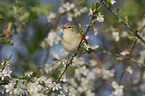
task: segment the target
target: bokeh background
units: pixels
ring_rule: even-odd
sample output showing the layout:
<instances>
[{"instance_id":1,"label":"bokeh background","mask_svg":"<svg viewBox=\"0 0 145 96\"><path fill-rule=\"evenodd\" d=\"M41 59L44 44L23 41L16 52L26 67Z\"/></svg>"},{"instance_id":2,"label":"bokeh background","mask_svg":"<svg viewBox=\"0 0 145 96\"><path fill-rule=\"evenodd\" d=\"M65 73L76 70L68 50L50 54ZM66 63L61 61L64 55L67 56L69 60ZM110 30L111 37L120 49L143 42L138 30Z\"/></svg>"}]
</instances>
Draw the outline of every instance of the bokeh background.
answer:
<instances>
[{"instance_id":1,"label":"bokeh background","mask_svg":"<svg viewBox=\"0 0 145 96\"><path fill-rule=\"evenodd\" d=\"M13 14L11 10L12 10L12 6L17 6L15 2L19 2L23 8L24 13L29 13L30 15L26 18L25 23L22 29L16 34L15 34L9 38L14 42L14 46L8 45L0 44L0 61L2 62L4 58L8 58L12 53L12 57L9 63L14 74L18 75L28 71L33 71L37 72L43 65L46 55L48 49L46 48L42 49L41 44L47 36L52 28L54 27L55 20L48 22L47 17L52 10L56 15L57 18L58 14L58 10L62 1L72 2L76 4L82 0L0 0L0 14L4 14L5 18L0 18L0 31L1 33L6 29L9 22L12 21L16 21L17 17L17 14ZM117 42L113 39L111 31L116 29L121 35L125 31L129 33L127 28L122 24L116 23L116 19L102 4L101 12L104 16L104 22L98 22L92 27L98 28L98 32L99 32L97 36L94 35L93 29L90 30L87 35L89 37L88 41L90 45L97 44L106 50L112 49L115 53L119 53L125 50L130 50L133 40L131 40L126 37L120 37L120 40ZM111 7L114 11L117 7L121 9L120 10L119 14L123 19L128 16L129 25L134 29L138 27L139 22L143 22L143 18L145 18L145 0L116 0L117 3ZM137 67L136 63L124 60L120 62L115 60L114 57L107 54L84 54L86 61L90 58L96 58L97 62L103 65L112 66L116 71L116 81L119 81L121 73L126 63L131 65L134 71L138 73L139 72L144 73L144 68ZM63 25L68 22L77 25L78 28L79 23L82 24L82 28L85 30L90 18L88 14L91 3L96 3L96 0L86 0L83 6L86 6L88 8L88 12L80 16L73 18L72 22L68 21L66 15L62 15L58 23ZM139 74L131 75L125 72L122 82L129 85L127 90L125 90L125 96L144 96L145 91L133 91L132 88L134 88L133 85L130 85L129 84L132 77L133 78ZM109 82L100 79L96 84L96 88L97 96L107 96L112 92L107 90L112 89L109 85L104 87L102 86ZM53 51L59 53L63 48L63 47L60 41L59 44L55 44L49 48L49 59L47 60L47 64L52 64L53 61L51 57ZM133 52L132 55L135 59L139 59L140 51L144 49L144 45L137 43ZM16 30L12 27L11 31L13 34ZM45 4L47 4L46 8L41 7ZM31 9L35 7L35 10L31 10ZM60 37L63 34L61 33ZM100 49L97 50L100 51Z\"/></svg>"}]
</instances>

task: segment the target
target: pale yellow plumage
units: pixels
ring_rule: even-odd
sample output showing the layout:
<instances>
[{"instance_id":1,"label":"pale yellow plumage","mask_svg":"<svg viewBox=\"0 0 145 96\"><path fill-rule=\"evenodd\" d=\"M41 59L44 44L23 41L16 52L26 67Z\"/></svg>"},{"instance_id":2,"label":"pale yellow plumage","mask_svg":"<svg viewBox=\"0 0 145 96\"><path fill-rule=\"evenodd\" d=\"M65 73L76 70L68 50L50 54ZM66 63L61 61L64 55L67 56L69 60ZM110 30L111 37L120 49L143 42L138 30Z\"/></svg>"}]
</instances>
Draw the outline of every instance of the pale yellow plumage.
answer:
<instances>
[{"instance_id":1,"label":"pale yellow plumage","mask_svg":"<svg viewBox=\"0 0 145 96\"><path fill-rule=\"evenodd\" d=\"M71 53L74 53L77 48L78 47L82 37L81 33L78 31L76 26L70 23L66 23L63 27L63 35L61 39L61 42L65 50Z\"/></svg>"}]
</instances>

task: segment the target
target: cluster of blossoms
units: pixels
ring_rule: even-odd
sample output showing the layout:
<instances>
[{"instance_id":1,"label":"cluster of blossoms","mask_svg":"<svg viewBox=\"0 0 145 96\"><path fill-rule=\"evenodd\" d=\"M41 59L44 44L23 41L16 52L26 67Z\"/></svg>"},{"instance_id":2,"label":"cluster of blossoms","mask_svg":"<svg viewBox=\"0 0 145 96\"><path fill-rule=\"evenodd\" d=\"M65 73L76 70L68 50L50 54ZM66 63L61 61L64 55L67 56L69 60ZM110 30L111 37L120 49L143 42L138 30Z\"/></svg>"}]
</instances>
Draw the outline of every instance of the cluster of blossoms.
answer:
<instances>
[{"instance_id":1,"label":"cluster of blossoms","mask_svg":"<svg viewBox=\"0 0 145 96\"><path fill-rule=\"evenodd\" d=\"M87 12L87 8L85 7L84 7L80 9L75 6L75 4L67 2L63 4L62 5L59 9L59 13L62 14L66 12L66 14L68 21L72 21L73 17L76 17L81 15L82 14ZM70 12L70 10L71 10L71 11Z\"/></svg>"},{"instance_id":2,"label":"cluster of blossoms","mask_svg":"<svg viewBox=\"0 0 145 96\"><path fill-rule=\"evenodd\" d=\"M1 79L3 81L5 77L8 77L11 78L10 74L13 72L10 70L9 64L7 64L6 62L2 62L0 66L2 66L1 68L3 68L3 69L0 69L0 77L1 77ZM3 67L4 67L4 68Z\"/></svg>"},{"instance_id":3,"label":"cluster of blossoms","mask_svg":"<svg viewBox=\"0 0 145 96\"><path fill-rule=\"evenodd\" d=\"M111 95L108 96L123 96L124 94L123 95L123 90L124 86L122 85L118 85L117 82L113 81L112 83L112 87L115 89L114 93L113 91Z\"/></svg>"}]
</instances>

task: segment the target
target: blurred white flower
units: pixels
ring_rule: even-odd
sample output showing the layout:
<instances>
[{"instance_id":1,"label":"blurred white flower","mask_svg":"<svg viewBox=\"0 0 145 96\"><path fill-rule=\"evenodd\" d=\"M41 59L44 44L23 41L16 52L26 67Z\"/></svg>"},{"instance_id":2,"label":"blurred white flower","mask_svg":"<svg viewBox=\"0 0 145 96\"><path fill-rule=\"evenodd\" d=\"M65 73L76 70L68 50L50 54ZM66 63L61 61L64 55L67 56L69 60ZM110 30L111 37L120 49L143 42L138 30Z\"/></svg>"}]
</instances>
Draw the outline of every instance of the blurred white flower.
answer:
<instances>
[{"instance_id":1,"label":"blurred white flower","mask_svg":"<svg viewBox=\"0 0 145 96\"><path fill-rule=\"evenodd\" d=\"M16 83L16 82L11 80L10 83L9 82L6 86L5 84L6 92L7 93L12 94L13 92L14 87Z\"/></svg>"},{"instance_id":2,"label":"blurred white flower","mask_svg":"<svg viewBox=\"0 0 145 96\"><path fill-rule=\"evenodd\" d=\"M55 51L53 51L51 52L52 56L53 57L54 57L58 59L60 59L59 53L58 55Z\"/></svg>"},{"instance_id":3,"label":"blurred white flower","mask_svg":"<svg viewBox=\"0 0 145 96\"><path fill-rule=\"evenodd\" d=\"M37 96L41 93L38 92L43 89L41 88L45 88L43 86L37 83L33 83L29 82L27 85L27 89L30 95L33 96Z\"/></svg>"},{"instance_id":4,"label":"blurred white flower","mask_svg":"<svg viewBox=\"0 0 145 96\"><path fill-rule=\"evenodd\" d=\"M1 80L4 80L5 77L12 77L9 75L13 72L9 69L11 68L7 65L10 65L6 63L5 65L6 65L4 69L2 70L0 70L0 74ZM4 65L4 62L2 62L2 65Z\"/></svg>"},{"instance_id":5,"label":"blurred white flower","mask_svg":"<svg viewBox=\"0 0 145 96\"><path fill-rule=\"evenodd\" d=\"M69 54L70 53L65 50L60 50L60 56L64 58L68 56Z\"/></svg>"},{"instance_id":6,"label":"blurred white flower","mask_svg":"<svg viewBox=\"0 0 145 96\"><path fill-rule=\"evenodd\" d=\"M115 0L111 0L111 4L113 5L117 2Z\"/></svg>"},{"instance_id":7,"label":"blurred white flower","mask_svg":"<svg viewBox=\"0 0 145 96\"><path fill-rule=\"evenodd\" d=\"M89 36L85 36L86 39L89 39Z\"/></svg>"},{"instance_id":8,"label":"blurred white flower","mask_svg":"<svg viewBox=\"0 0 145 96\"><path fill-rule=\"evenodd\" d=\"M60 80L61 81L66 82L66 75L64 74Z\"/></svg>"},{"instance_id":9,"label":"blurred white flower","mask_svg":"<svg viewBox=\"0 0 145 96\"><path fill-rule=\"evenodd\" d=\"M40 45L44 50L46 47L46 42L44 41L42 41Z\"/></svg>"},{"instance_id":10,"label":"blurred white flower","mask_svg":"<svg viewBox=\"0 0 145 96\"><path fill-rule=\"evenodd\" d=\"M26 72L25 75L26 76L30 77L33 73L32 71L30 72Z\"/></svg>"},{"instance_id":11,"label":"blurred white flower","mask_svg":"<svg viewBox=\"0 0 145 96\"><path fill-rule=\"evenodd\" d=\"M68 11L74 8L76 6L72 3L67 2L63 4L62 6L64 9L65 7L67 11Z\"/></svg>"},{"instance_id":12,"label":"blurred white flower","mask_svg":"<svg viewBox=\"0 0 145 96\"><path fill-rule=\"evenodd\" d=\"M80 73L86 76L89 71L86 67L87 66L82 66L84 67L80 67L76 69L75 70L76 73Z\"/></svg>"},{"instance_id":13,"label":"blurred white flower","mask_svg":"<svg viewBox=\"0 0 145 96\"><path fill-rule=\"evenodd\" d=\"M93 15L93 12L91 7L89 10L89 14L87 15Z\"/></svg>"},{"instance_id":14,"label":"blurred white flower","mask_svg":"<svg viewBox=\"0 0 145 96\"><path fill-rule=\"evenodd\" d=\"M67 16L68 21L72 21L73 15L73 14L69 12L66 14Z\"/></svg>"},{"instance_id":15,"label":"blurred white flower","mask_svg":"<svg viewBox=\"0 0 145 96\"><path fill-rule=\"evenodd\" d=\"M102 68L101 70L103 78L106 79L107 79L114 76L114 74L115 70L111 69L113 70L107 70L106 68Z\"/></svg>"},{"instance_id":16,"label":"blurred white flower","mask_svg":"<svg viewBox=\"0 0 145 96\"><path fill-rule=\"evenodd\" d=\"M98 29L94 27L93 28L95 37L96 36L98 35Z\"/></svg>"},{"instance_id":17,"label":"blurred white flower","mask_svg":"<svg viewBox=\"0 0 145 96\"><path fill-rule=\"evenodd\" d=\"M63 31L63 25L58 25L57 30L58 32L62 33Z\"/></svg>"},{"instance_id":18,"label":"blurred white flower","mask_svg":"<svg viewBox=\"0 0 145 96\"><path fill-rule=\"evenodd\" d=\"M74 10L74 17L80 16L81 14L81 13L76 7Z\"/></svg>"},{"instance_id":19,"label":"blurred white flower","mask_svg":"<svg viewBox=\"0 0 145 96\"><path fill-rule=\"evenodd\" d=\"M119 53L124 56L129 54L129 52L127 51L122 51L124 52Z\"/></svg>"},{"instance_id":20,"label":"blurred white flower","mask_svg":"<svg viewBox=\"0 0 145 96\"><path fill-rule=\"evenodd\" d=\"M58 43L61 39L59 35L55 32L52 30L48 33L47 39L46 37L45 40L50 46L53 46L53 43L58 44Z\"/></svg>"},{"instance_id":21,"label":"blurred white flower","mask_svg":"<svg viewBox=\"0 0 145 96\"><path fill-rule=\"evenodd\" d=\"M92 66L96 66L97 64L97 63L94 59L90 59L92 60L89 60L90 65Z\"/></svg>"},{"instance_id":22,"label":"blurred white flower","mask_svg":"<svg viewBox=\"0 0 145 96\"><path fill-rule=\"evenodd\" d=\"M112 32L112 35L115 40L115 41L119 41L119 32Z\"/></svg>"},{"instance_id":23,"label":"blurred white flower","mask_svg":"<svg viewBox=\"0 0 145 96\"><path fill-rule=\"evenodd\" d=\"M81 11L79 12L84 13L88 11L87 7L84 7L79 10Z\"/></svg>"},{"instance_id":24,"label":"blurred white flower","mask_svg":"<svg viewBox=\"0 0 145 96\"><path fill-rule=\"evenodd\" d=\"M79 58L75 57L74 57L72 66L73 65L78 66L79 65L83 65L87 62L85 62L85 58L83 57L77 57Z\"/></svg>"},{"instance_id":25,"label":"blurred white flower","mask_svg":"<svg viewBox=\"0 0 145 96\"><path fill-rule=\"evenodd\" d=\"M60 7L58 11L58 12L62 14L63 13L66 11L63 7Z\"/></svg>"},{"instance_id":26,"label":"blurred white flower","mask_svg":"<svg viewBox=\"0 0 145 96\"><path fill-rule=\"evenodd\" d=\"M140 21L139 20L138 25L139 29L142 29L145 25L145 17Z\"/></svg>"},{"instance_id":27,"label":"blurred white flower","mask_svg":"<svg viewBox=\"0 0 145 96\"><path fill-rule=\"evenodd\" d=\"M94 49L92 50L99 48L99 45L95 45L97 44L93 45L92 44L91 49Z\"/></svg>"},{"instance_id":28,"label":"blurred white flower","mask_svg":"<svg viewBox=\"0 0 145 96\"><path fill-rule=\"evenodd\" d=\"M47 17L48 22L52 22L50 21L54 19L55 17L56 19L56 14L54 12L50 12L49 16L47 16Z\"/></svg>"},{"instance_id":29,"label":"blurred white flower","mask_svg":"<svg viewBox=\"0 0 145 96\"><path fill-rule=\"evenodd\" d=\"M97 18L97 19L99 22L103 22L104 21L104 17L103 16L105 15L101 15L101 12L99 12Z\"/></svg>"},{"instance_id":30,"label":"blurred white flower","mask_svg":"<svg viewBox=\"0 0 145 96\"><path fill-rule=\"evenodd\" d=\"M108 96L123 96L124 95L123 92L123 87L124 89L123 85L118 85L117 82L113 81L112 83L112 87L116 90L114 91L113 91L111 95Z\"/></svg>"},{"instance_id":31,"label":"blurred white flower","mask_svg":"<svg viewBox=\"0 0 145 96\"><path fill-rule=\"evenodd\" d=\"M133 71L130 65L126 70L127 70L127 73L128 71L131 75L133 72Z\"/></svg>"},{"instance_id":32,"label":"blurred white flower","mask_svg":"<svg viewBox=\"0 0 145 96\"><path fill-rule=\"evenodd\" d=\"M89 91L86 91L86 96L95 96L95 93L91 92L91 90L87 90Z\"/></svg>"},{"instance_id":33,"label":"blurred white flower","mask_svg":"<svg viewBox=\"0 0 145 96\"><path fill-rule=\"evenodd\" d=\"M140 58L138 60L139 63L143 63L144 65L145 55L145 50L141 50L143 51L140 51Z\"/></svg>"}]
</instances>

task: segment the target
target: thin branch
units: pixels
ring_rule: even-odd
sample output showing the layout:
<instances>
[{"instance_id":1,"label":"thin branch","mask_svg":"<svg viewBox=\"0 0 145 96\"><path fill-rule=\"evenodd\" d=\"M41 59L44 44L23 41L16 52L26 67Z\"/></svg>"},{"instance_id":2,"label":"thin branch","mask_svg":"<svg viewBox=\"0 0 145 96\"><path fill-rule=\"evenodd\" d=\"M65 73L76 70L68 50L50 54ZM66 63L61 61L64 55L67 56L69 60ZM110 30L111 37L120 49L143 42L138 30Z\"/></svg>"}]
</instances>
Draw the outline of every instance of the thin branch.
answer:
<instances>
[{"instance_id":1,"label":"thin branch","mask_svg":"<svg viewBox=\"0 0 145 96\"><path fill-rule=\"evenodd\" d=\"M135 39L132 44L131 51L130 49L130 54L132 54L133 50L134 49L137 42L137 39ZM141 29L139 34L142 32L145 27L144 25L142 28L143 29Z\"/></svg>"},{"instance_id":2,"label":"thin branch","mask_svg":"<svg viewBox=\"0 0 145 96\"><path fill-rule=\"evenodd\" d=\"M122 72L120 77L119 84L120 85L123 77L126 71L127 62L126 64L125 62L125 66ZM135 47L137 40L138 39L135 39L132 44L131 49L129 55L131 57L133 50ZM140 30L140 31L139 35L141 33L145 26ZM144 64L143 63L143 65L144 65Z\"/></svg>"},{"instance_id":3,"label":"thin branch","mask_svg":"<svg viewBox=\"0 0 145 96\"><path fill-rule=\"evenodd\" d=\"M49 52L50 46L48 44L47 49L46 56L43 63L43 69L49 57Z\"/></svg>"},{"instance_id":4,"label":"thin branch","mask_svg":"<svg viewBox=\"0 0 145 96\"><path fill-rule=\"evenodd\" d=\"M130 27L128 23L127 24L124 20L120 19L122 18L116 14L105 2L106 1L101 1L104 6L117 18L122 21L121 22L121 23L127 27L133 34L145 44L145 40L140 36Z\"/></svg>"},{"instance_id":5,"label":"thin branch","mask_svg":"<svg viewBox=\"0 0 145 96\"><path fill-rule=\"evenodd\" d=\"M84 40L85 36L89 30L91 26L92 21L94 17L93 14L90 19L90 21L84 34L83 35L78 47L77 48L72 56L72 57L68 62L66 65L65 69L64 70L56 81L56 85L60 80L61 78L64 74L70 65L70 63L71 65L74 58L78 53L79 50L81 46L82 41ZM48 91L48 95L51 93L52 89L52 88ZM97 7L100 6L101 2L99 3L98 3ZM97 10L99 9L94 9ZM103 0L99 0L101 1Z\"/></svg>"}]
</instances>

